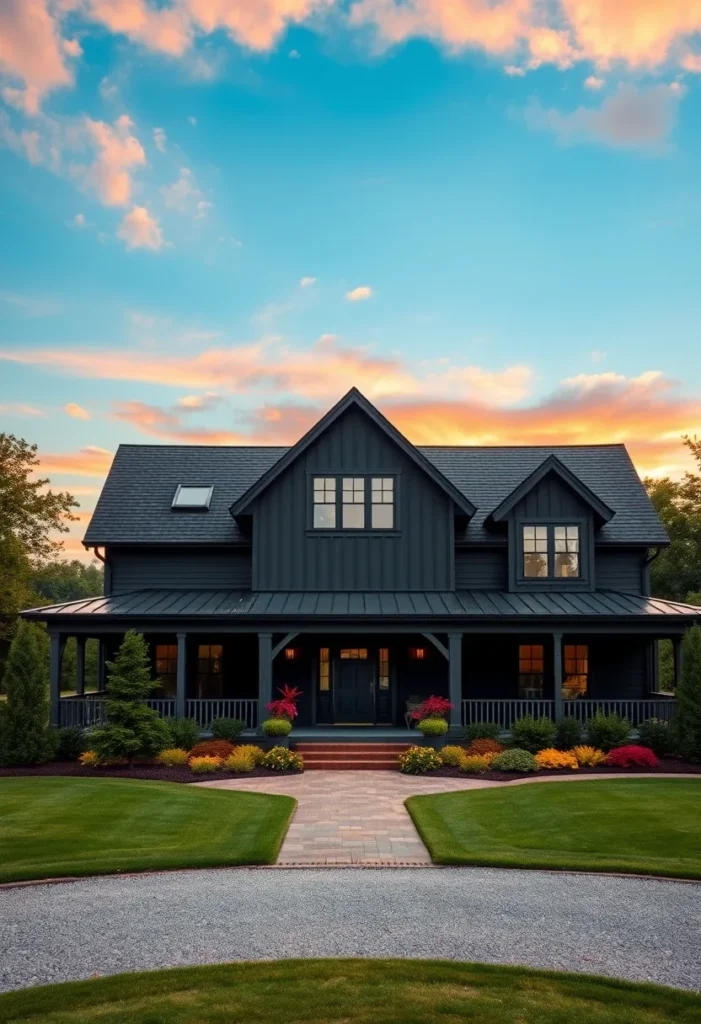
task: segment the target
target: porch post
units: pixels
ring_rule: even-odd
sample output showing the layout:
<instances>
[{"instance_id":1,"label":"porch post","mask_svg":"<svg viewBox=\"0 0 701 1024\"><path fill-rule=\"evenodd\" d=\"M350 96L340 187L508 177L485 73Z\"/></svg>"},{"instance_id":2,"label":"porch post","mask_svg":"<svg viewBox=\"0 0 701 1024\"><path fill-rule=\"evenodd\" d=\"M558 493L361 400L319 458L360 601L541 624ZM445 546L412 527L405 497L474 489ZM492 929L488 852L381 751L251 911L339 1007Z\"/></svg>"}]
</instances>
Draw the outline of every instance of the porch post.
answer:
<instances>
[{"instance_id":1,"label":"porch post","mask_svg":"<svg viewBox=\"0 0 701 1024\"><path fill-rule=\"evenodd\" d=\"M76 636L76 674L75 687L77 696L83 696L85 688L85 650L86 638L83 636Z\"/></svg>"},{"instance_id":2,"label":"porch post","mask_svg":"<svg viewBox=\"0 0 701 1024\"><path fill-rule=\"evenodd\" d=\"M562 656L562 633L555 633L552 635L553 645L553 675L554 697L554 716L556 723L562 720L564 712L562 692L563 675Z\"/></svg>"},{"instance_id":3,"label":"porch post","mask_svg":"<svg viewBox=\"0 0 701 1024\"><path fill-rule=\"evenodd\" d=\"M187 657L187 633L177 633L177 664L176 687L176 706L175 710L176 718L181 719L185 717L186 703L186 679Z\"/></svg>"},{"instance_id":4,"label":"porch post","mask_svg":"<svg viewBox=\"0 0 701 1024\"><path fill-rule=\"evenodd\" d=\"M679 683L683 665L683 659L682 636L675 636L673 640L674 680L675 691Z\"/></svg>"},{"instance_id":5,"label":"porch post","mask_svg":"<svg viewBox=\"0 0 701 1024\"><path fill-rule=\"evenodd\" d=\"M448 633L449 647L449 699L454 706L450 713L450 730L460 729L462 725L462 645L463 633Z\"/></svg>"},{"instance_id":6,"label":"porch post","mask_svg":"<svg viewBox=\"0 0 701 1024\"><path fill-rule=\"evenodd\" d=\"M258 651L259 655L258 662L258 728L264 719L266 706L272 699L272 633L258 633Z\"/></svg>"},{"instance_id":7,"label":"porch post","mask_svg":"<svg viewBox=\"0 0 701 1024\"><path fill-rule=\"evenodd\" d=\"M101 637L98 641L98 673L97 688L99 692L105 691L106 677L106 666L105 668L106 655L105 640Z\"/></svg>"},{"instance_id":8,"label":"porch post","mask_svg":"<svg viewBox=\"0 0 701 1024\"><path fill-rule=\"evenodd\" d=\"M50 726L59 726L59 709L61 674L62 648L62 637L60 633L50 631L50 661L49 670Z\"/></svg>"}]
</instances>

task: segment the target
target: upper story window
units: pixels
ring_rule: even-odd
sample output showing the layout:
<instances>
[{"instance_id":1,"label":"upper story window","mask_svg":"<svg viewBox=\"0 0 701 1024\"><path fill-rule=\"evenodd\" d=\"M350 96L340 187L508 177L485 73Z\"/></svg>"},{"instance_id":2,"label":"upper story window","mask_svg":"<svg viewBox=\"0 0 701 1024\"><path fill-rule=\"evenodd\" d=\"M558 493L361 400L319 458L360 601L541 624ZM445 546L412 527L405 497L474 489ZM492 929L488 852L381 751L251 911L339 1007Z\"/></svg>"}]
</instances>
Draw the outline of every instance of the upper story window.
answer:
<instances>
[{"instance_id":1,"label":"upper story window","mask_svg":"<svg viewBox=\"0 0 701 1024\"><path fill-rule=\"evenodd\" d=\"M395 479L391 477L360 476L340 477L313 477L312 525L314 529L375 530L394 530L396 525L395 506Z\"/></svg>"},{"instance_id":2,"label":"upper story window","mask_svg":"<svg viewBox=\"0 0 701 1024\"><path fill-rule=\"evenodd\" d=\"M172 509L198 510L203 511L209 508L210 503L213 492L213 486L193 486L179 484L172 501Z\"/></svg>"},{"instance_id":3,"label":"upper story window","mask_svg":"<svg viewBox=\"0 0 701 1024\"><path fill-rule=\"evenodd\" d=\"M315 477L313 495L313 522L314 528L321 528L332 529L336 527L336 479L332 477Z\"/></svg>"},{"instance_id":4,"label":"upper story window","mask_svg":"<svg viewBox=\"0 0 701 1024\"><path fill-rule=\"evenodd\" d=\"M580 578L580 525L547 525L523 524L522 529L523 561L523 578L531 579Z\"/></svg>"}]
</instances>

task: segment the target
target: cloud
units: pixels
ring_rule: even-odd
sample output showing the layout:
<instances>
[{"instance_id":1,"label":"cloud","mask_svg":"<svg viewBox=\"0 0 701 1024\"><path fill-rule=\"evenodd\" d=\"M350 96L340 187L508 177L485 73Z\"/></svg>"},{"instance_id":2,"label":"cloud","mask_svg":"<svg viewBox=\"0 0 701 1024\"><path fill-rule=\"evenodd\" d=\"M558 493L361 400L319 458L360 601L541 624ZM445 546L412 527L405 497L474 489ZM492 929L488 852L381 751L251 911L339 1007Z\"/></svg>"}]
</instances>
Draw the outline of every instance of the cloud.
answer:
<instances>
[{"instance_id":1,"label":"cloud","mask_svg":"<svg viewBox=\"0 0 701 1024\"><path fill-rule=\"evenodd\" d=\"M44 411L33 406L21 403L5 403L0 405L0 413L7 414L13 414L23 416L37 417L47 415Z\"/></svg>"},{"instance_id":2,"label":"cloud","mask_svg":"<svg viewBox=\"0 0 701 1024\"><path fill-rule=\"evenodd\" d=\"M62 305L58 300L48 297L42 297L13 292L0 291L0 303L9 306L17 312L27 317L43 317L58 314L63 309Z\"/></svg>"},{"instance_id":3,"label":"cloud","mask_svg":"<svg viewBox=\"0 0 701 1024\"><path fill-rule=\"evenodd\" d=\"M601 89L605 83L603 78L593 75L589 75L585 80L584 84L585 88L595 91Z\"/></svg>"},{"instance_id":4,"label":"cloud","mask_svg":"<svg viewBox=\"0 0 701 1024\"><path fill-rule=\"evenodd\" d=\"M77 452L56 454L44 453L40 454L40 463L39 470L41 474L54 474L103 477L110 468L113 456L111 452L96 446L86 446Z\"/></svg>"},{"instance_id":5,"label":"cloud","mask_svg":"<svg viewBox=\"0 0 701 1024\"><path fill-rule=\"evenodd\" d=\"M74 216L73 222L74 226L79 229L85 229L87 226L87 221L83 213L79 213Z\"/></svg>"},{"instance_id":6,"label":"cloud","mask_svg":"<svg viewBox=\"0 0 701 1024\"><path fill-rule=\"evenodd\" d=\"M22 83L24 96L16 89L2 92L5 100L31 114L36 113L42 96L49 91L72 84L72 74L66 58L79 55L62 45L59 24L47 0L4 0L0 5L0 70L13 81Z\"/></svg>"},{"instance_id":7,"label":"cloud","mask_svg":"<svg viewBox=\"0 0 701 1024\"><path fill-rule=\"evenodd\" d=\"M181 213L192 213L196 219L202 219L206 217L213 204L203 198L203 193L196 184L193 174L188 167L180 168L179 177L173 184L161 187L160 191L166 206L176 210Z\"/></svg>"},{"instance_id":8,"label":"cloud","mask_svg":"<svg viewBox=\"0 0 701 1024\"><path fill-rule=\"evenodd\" d=\"M153 140L156 147L161 153L165 153L166 147L167 136L164 129L156 126L153 130Z\"/></svg>"},{"instance_id":9,"label":"cloud","mask_svg":"<svg viewBox=\"0 0 701 1024\"><path fill-rule=\"evenodd\" d=\"M353 302L368 300L373 294L372 288L368 286L359 286L347 292L345 296L346 300Z\"/></svg>"},{"instance_id":10,"label":"cloud","mask_svg":"<svg viewBox=\"0 0 701 1024\"><path fill-rule=\"evenodd\" d=\"M64 406L64 410L67 415L73 418L81 420L91 420L91 414L77 403L69 402Z\"/></svg>"},{"instance_id":11,"label":"cloud","mask_svg":"<svg viewBox=\"0 0 701 1024\"><path fill-rule=\"evenodd\" d=\"M76 0L87 18L104 26L112 33L122 35L155 51L177 57L185 53L192 42L192 22L183 5L155 7L143 0Z\"/></svg>"},{"instance_id":12,"label":"cloud","mask_svg":"<svg viewBox=\"0 0 701 1024\"><path fill-rule=\"evenodd\" d=\"M132 132L133 123L127 115L121 115L112 126L102 121L94 121L89 118L85 118L85 129L98 151L96 158L85 174L84 183L94 189L102 203L107 206L126 206L131 198L132 191L131 168L146 164L145 152L140 142Z\"/></svg>"},{"instance_id":13,"label":"cloud","mask_svg":"<svg viewBox=\"0 0 701 1024\"><path fill-rule=\"evenodd\" d=\"M144 248L156 251L160 250L164 244L162 232L158 220L151 215L145 206L135 206L126 214L121 222L117 231L117 237L125 242L127 249Z\"/></svg>"},{"instance_id":14,"label":"cloud","mask_svg":"<svg viewBox=\"0 0 701 1024\"><path fill-rule=\"evenodd\" d=\"M318 279L316 277L306 276L300 279L299 284L300 287L305 288L314 285Z\"/></svg>"},{"instance_id":15,"label":"cloud","mask_svg":"<svg viewBox=\"0 0 701 1024\"><path fill-rule=\"evenodd\" d=\"M676 119L679 91L665 85L657 85L646 89L623 83L614 95L607 97L599 108L580 107L569 113L550 108L546 110L535 100L525 110L526 123L533 129L552 131L562 143L597 142L619 148L640 148L660 151L672 132Z\"/></svg>"}]
</instances>

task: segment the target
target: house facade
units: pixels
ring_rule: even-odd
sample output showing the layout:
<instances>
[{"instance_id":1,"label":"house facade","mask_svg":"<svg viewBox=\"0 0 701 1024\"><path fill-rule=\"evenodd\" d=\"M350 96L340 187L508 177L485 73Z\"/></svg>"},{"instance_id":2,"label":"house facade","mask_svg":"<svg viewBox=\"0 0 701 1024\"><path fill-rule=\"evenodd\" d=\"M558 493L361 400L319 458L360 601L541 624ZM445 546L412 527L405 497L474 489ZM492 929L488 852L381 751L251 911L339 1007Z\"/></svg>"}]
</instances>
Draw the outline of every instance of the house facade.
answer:
<instances>
[{"instance_id":1,"label":"house facade","mask_svg":"<svg viewBox=\"0 0 701 1024\"><path fill-rule=\"evenodd\" d=\"M101 693L84 695L84 640L92 636L100 640L101 664L112 656L128 628L146 635L160 689L152 702L164 715L195 717L204 729L219 715L241 718L257 729L278 686L288 682L302 689L297 726L302 729L405 729L410 706L433 693L449 697L454 706L450 726L491 719L505 727L525 713L586 718L597 707L625 712L636 722L671 715L673 700L657 692L657 640L672 639L679 664L680 638L701 609L649 598L649 566L667 537L623 445L548 447L414 447L354 388L292 448L128 445L119 447L84 540L105 563L105 596L27 611L24 617L45 622L51 635L51 715L56 724L88 724L101 719ZM78 638L77 696L60 698L59 686L62 649L69 635Z\"/></svg>"}]
</instances>

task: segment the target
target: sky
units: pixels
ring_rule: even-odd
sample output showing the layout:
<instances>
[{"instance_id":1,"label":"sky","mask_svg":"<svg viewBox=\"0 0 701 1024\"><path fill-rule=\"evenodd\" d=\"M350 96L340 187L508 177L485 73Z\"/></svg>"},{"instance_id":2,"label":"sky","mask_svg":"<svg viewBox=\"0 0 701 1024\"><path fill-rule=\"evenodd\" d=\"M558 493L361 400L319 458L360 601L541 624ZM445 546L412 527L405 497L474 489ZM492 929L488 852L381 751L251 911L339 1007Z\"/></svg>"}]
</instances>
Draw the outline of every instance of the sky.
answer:
<instances>
[{"instance_id":1,"label":"sky","mask_svg":"<svg viewBox=\"0 0 701 1024\"><path fill-rule=\"evenodd\" d=\"M74 557L118 443L291 444L354 384L415 443L480 444L626 443L640 474L679 476L691 466L680 435L701 431L701 7L685 0L190 0L0 0L0 427L36 443L52 487L71 490L81 506L64 551Z\"/></svg>"}]
</instances>

